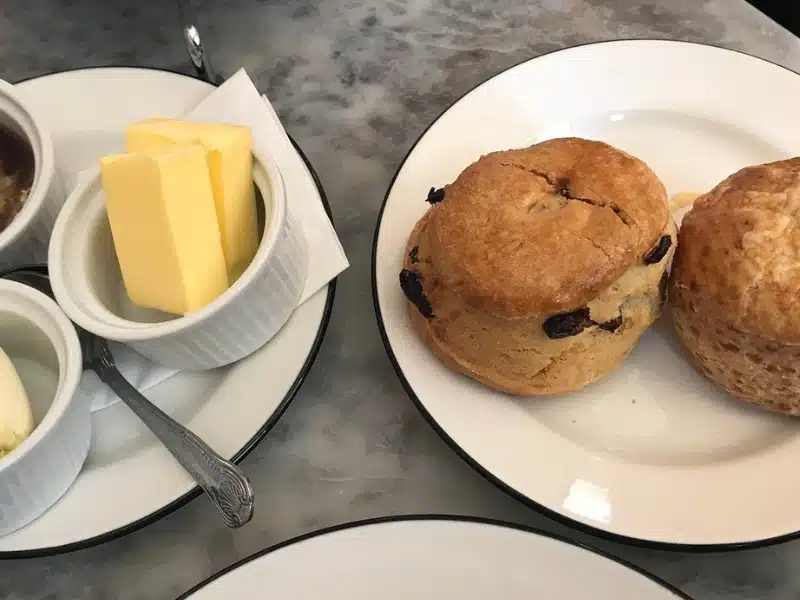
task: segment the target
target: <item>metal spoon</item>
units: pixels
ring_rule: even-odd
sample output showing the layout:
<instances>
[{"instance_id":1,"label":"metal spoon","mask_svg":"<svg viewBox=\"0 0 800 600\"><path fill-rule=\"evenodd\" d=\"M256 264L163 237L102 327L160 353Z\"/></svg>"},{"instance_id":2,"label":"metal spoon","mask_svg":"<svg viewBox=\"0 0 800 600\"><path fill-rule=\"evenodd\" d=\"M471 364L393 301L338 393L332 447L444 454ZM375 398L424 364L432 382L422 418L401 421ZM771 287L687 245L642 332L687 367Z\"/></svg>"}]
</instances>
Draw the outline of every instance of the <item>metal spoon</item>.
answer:
<instances>
[{"instance_id":1,"label":"metal spoon","mask_svg":"<svg viewBox=\"0 0 800 600\"><path fill-rule=\"evenodd\" d=\"M196 12L192 4L192 0L177 0L178 12L182 27L184 42L191 61L198 76L212 84L219 85L222 80L212 70L211 65L200 36Z\"/></svg>"},{"instance_id":2,"label":"metal spoon","mask_svg":"<svg viewBox=\"0 0 800 600\"><path fill-rule=\"evenodd\" d=\"M233 463L222 458L195 434L178 423L153 404L127 381L117 368L106 340L89 332L74 324L79 336L85 370L93 370L104 383L108 385L156 436L205 492L222 516L226 525L232 528L240 527L252 519L254 495L252 486L245 474ZM33 265L4 272L0 277L27 285L55 299L52 289L46 265Z\"/></svg>"}]
</instances>

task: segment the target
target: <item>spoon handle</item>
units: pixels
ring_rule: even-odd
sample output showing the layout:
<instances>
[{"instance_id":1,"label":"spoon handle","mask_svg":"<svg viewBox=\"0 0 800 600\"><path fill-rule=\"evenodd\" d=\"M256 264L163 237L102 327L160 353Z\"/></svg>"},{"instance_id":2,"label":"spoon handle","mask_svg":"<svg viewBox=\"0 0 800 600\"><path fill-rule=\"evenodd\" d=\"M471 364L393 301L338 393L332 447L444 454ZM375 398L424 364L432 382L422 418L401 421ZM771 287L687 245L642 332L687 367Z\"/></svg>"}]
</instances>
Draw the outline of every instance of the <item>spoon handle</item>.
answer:
<instances>
[{"instance_id":1,"label":"spoon handle","mask_svg":"<svg viewBox=\"0 0 800 600\"><path fill-rule=\"evenodd\" d=\"M199 77L213 84L218 84L220 82L211 67L209 59L200 36L197 17L191 0L177 0L177 4L183 32L184 41L189 57L196 72Z\"/></svg>"},{"instance_id":2,"label":"spoon handle","mask_svg":"<svg viewBox=\"0 0 800 600\"><path fill-rule=\"evenodd\" d=\"M221 457L196 435L178 423L152 403L129 383L115 366L107 361L97 361L93 367L99 378L111 388L156 436L205 492L222 516L227 526L233 528L240 527L250 521L253 514L254 492L251 484L246 476L237 466Z\"/></svg>"}]
</instances>

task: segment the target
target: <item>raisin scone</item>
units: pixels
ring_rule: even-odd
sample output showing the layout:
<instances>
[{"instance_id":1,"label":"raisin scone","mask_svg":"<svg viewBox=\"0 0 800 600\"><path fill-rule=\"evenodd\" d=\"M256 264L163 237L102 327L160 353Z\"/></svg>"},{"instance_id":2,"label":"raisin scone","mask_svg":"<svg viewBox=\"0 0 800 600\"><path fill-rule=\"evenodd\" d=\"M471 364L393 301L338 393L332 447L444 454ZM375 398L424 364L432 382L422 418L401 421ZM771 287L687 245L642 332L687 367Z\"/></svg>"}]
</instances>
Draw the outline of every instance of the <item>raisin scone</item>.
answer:
<instances>
[{"instance_id":1,"label":"raisin scone","mask_svg":"<svg viewBox=\"0 0 800 600\"><path fill-rule=\"evenodd\" d=\"M428 193L430 207L410 235L399 283L407 299L412 326L434 353L449 366L493 388L520 395L546 395L576 390L608 374L626 358L642 334L660 313L666 295L666 273L672 257L676 230L663 184L642 161L607 144L576 138L559 138L522 149L490 153L464 170L452 184Z\"/></svg>"},{"instance_id":2,"label":"raisin scone","mask_svg":"<svg viewBox=\"0 0 800 600\"><path fill-rule=\"evenodd\" d=\"M672 315L679 337L703 373L736 398L787 414L800 415L800 312L797 307L800 288L800 157L787 160L749 167L736 172L698 200L682 222L671 282Z\"/></svg>"}]
</instances>

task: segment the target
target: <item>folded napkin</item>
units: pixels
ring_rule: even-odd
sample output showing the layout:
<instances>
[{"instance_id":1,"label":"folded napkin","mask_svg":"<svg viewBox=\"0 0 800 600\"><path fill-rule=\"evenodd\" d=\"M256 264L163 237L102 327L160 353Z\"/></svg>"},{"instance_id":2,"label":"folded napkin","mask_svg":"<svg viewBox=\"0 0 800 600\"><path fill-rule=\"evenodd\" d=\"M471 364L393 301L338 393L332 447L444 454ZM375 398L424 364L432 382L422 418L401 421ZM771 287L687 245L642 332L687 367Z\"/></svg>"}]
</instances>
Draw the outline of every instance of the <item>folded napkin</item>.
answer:
<instances>
[{"instance_id":1,"label":"folded napkin","mask_svg":"<svg viewBox=\"0 0 800 600\"><path fill-rule=\"evenodd\" d=\"M301 305L350 265L330 220L319 198L316 186L303 160L294 148L277 115L266 96L260 95L246 72L242 69L214 91L184 118L197 121L223 122L252 128L254 150L270 154L275 159L283 176L289 209L303 228L309 251L308 274L300 301ZM122 374L142 393L175 374L175 370L156 365L124 345L112 342L111 349ZM92 372L83 373L80 385L81 392L90 397L93 412L117 402L117 398Z\"/></svg>"}]
</instances>

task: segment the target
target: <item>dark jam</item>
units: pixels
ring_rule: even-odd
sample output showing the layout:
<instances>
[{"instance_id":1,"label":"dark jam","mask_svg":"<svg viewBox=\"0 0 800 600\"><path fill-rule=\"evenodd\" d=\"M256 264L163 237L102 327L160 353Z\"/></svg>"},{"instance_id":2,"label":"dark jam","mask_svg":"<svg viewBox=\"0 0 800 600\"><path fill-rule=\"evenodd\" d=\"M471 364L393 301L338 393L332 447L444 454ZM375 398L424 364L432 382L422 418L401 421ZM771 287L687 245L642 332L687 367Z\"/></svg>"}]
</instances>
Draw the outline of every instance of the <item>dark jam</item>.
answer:
<instances>
[{"instance_id":1,"label":"dark jam","mask_svg":"<svg viewBox=\"0 0 800 600\"><path fill-rule=\"evenodd\" d=\"M35 168L33 151L29 143L18 134L7 127L0 125L0 232L5 230L24 206L33 183Z\"/></svg>"}]
</instances>

